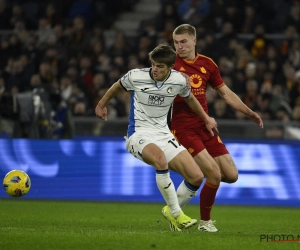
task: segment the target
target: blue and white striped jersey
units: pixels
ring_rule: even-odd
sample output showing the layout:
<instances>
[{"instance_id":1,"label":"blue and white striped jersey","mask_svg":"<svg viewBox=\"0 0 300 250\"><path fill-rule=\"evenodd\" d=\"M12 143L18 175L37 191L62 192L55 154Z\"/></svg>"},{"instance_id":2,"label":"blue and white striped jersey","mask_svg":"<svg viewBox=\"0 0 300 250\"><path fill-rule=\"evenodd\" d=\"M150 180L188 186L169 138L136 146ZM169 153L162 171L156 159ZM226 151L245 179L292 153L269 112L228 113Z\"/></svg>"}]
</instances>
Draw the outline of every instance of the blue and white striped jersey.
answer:
<instances>
[{"instance_id":1,"label":"blue and white striped jersey","mask_svg":"<svg viewBox=\"0 0 300 250\"><path fill-rule=\"evenodd\" d=\"M185 98L189 96L191 89L186 83L186 79L178 71L172 70L168 78L161 82L155 81L151 76L151 68L144 68L142 69L135 69L131 70L120 79L120 82L124 89L131 92L131 99L129 119L128 132L127 136L130 137L135 132L139 130L150 130L169 133L170 131L167 125L167 115L175 97L179 95Z\"/></svg>"}]
</instances>

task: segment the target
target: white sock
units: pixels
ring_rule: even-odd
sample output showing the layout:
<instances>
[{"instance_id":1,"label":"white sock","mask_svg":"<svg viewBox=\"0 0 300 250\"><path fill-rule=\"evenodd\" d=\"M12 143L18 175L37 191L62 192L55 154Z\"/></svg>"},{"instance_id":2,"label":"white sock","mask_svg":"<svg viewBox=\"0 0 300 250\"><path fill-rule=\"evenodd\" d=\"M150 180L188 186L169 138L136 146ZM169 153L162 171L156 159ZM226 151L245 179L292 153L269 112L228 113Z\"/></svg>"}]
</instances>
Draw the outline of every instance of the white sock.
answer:
<instances>
[{"instance_id":1,"label":"white sock","mask_svg":"<svg viewBox=\"0 0 300 250\"><path fill-rule=\"evenodd\" d=\"M198 190L196 190L196 187L189 186L189 189L186 184L188 184L184 179L179 186L177 190L178 203L182 209L192 198L196 196ZM193 189L195 190L190 190Z\"/></svg>"},{"instance_id":2,"label":"white sock","mask_svg":"<svg viewBox=\"0 0 300 250\"><path fill-rule=\"evenodd\" d=\"M178 200L175 188L172 180L171 180L169 171L156 171L156 182L159 189L166 202L169 207L171 212L175 218L179 216L182 212L182 211L178 203Z\"/></svg>"}]
</instances>

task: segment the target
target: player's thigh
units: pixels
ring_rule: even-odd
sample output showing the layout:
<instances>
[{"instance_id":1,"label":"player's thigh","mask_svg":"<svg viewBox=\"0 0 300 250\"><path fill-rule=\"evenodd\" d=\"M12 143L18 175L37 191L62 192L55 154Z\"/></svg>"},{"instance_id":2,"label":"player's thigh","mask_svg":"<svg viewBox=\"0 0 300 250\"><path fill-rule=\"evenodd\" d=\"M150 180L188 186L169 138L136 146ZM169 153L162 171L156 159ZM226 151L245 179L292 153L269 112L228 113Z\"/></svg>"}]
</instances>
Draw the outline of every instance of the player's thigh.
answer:
<instances>
[{"instance_id":1,"label":"player's thigh","mask_svg":"<svg viewBox=\"0 0 300 250\"><path fill-rule=\"evenodd\" d=\"M159 136L155 137L153 135L142 132L135 132L131 137L127 138L126 139L126 148L128 152L138 159L150 165L151 165L157 169L166 169L167 163L167 161L164 152L160 147L161 146L156 144L160 137Z\"/></svg>"},{"instance_id":2,"label":"player's thigh","mask_svg":"<svg viewBox=\"0 0 300 250\"><path fill-rule=\"evenodd\" d=\"M208 152L205 147L204 143L213 144L218 143L217 138L213 138L209 133L206 128L200 128L193 130L186 130L176 131L175 136L183 146L187 148L190 153L194 158L200 168L206 177L210 177L210 180L216 180L216 182L220 181L220 173L219 168L216 163L212 157Z\"/></svg>"},{"instance_id":3,"label":"player's thigh","mask_svg":"<svg viewBox=\"0 0 300 250\"><path fill-rule=\"evenodd\" d=\"M186 180L191 184L196 186L200 186L202 181L203 181L203 174L192 157L187 150L183 150L172 159L169 163L169 168L174 171L180 174Z\"/></svg>"},{"instance_id":4,"label":"player's thigh","mask_svg":"<svg viewBox=\"0 0 300 250\"><path fill-rule=\"evenodd\" d=\"M222 181L226 182L231 183L235 182L238 178L238 171L235 163L233 159L229 153L227 154L222 155L215 157L214 158L214 159L217 163L220 169L220 171L222 175Z\"/></svg>"},{"instance_id":5,"label":"player's thigh","mask_svg":"<svg viewBox=\"0 0 300 250\"><path fill-rule=\"evenodd\" d=\"M195 156L205 148L204 144L203 144L201 136L196 131L192 130L174 130L173 132L176 138L179 142L180 144L184 146L193 157Z\"/></svg>"},{"instance_id":6,"label":"player's thigh","mask_svg":"<svg viewBox=\"0 0 300 250\"><path fill-rule=\"evenodd\" d=\"M164 153L157 145L153 143L149 143L143 148L142 153L142 158L144 162L148 164L153 166L155 169L160 170L164 170L168 169L168 164Z\"/></svg>"},{"instance_id":7,"label":"player's thigh","mask_svg":"<svg viewBox=\"0 0 300 250\"><path fill-rule=\"evenodd\" d=\"M221 178L219 166L218 165L214 159L208 152L206 149L204 149L195 156L194 155L194 159L201 170L203 172L205 177L210 177L220 181Z\"/></svg>"}]
</instances>

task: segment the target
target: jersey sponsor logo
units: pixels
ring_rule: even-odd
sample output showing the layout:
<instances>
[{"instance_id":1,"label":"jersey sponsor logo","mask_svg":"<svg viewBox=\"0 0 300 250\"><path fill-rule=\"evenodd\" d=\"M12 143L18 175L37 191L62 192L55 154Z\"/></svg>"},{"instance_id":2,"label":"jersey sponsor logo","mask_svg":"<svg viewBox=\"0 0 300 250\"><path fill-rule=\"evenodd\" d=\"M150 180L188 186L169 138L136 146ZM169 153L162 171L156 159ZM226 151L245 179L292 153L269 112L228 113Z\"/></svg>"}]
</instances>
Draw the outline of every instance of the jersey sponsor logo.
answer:
<instances>
[{"instance_id":1,"label":"jersey sponsor logo","mask_svg":"<svg viewBox=\"0 0 300 250\"><path fill-rule=\"evenodd\" d=\"M150 88L145 88L140 90L143 92L148 89Z\"/></svg>"},{"instance_id":2,"label":"jersey sponsor logo","mask_svg":"<svg viewBox=\"0 0 300 250\"><path fill-rule=\"evenodd\" d=\"M160 105L164 104L164 98L163 96L149 95L148 102L148 104L153 105Z\"/></svg>"},{"instance_id":3,"label":"jersey sponsor logo","mask_svg":"<svg viewBox=\"0 0 300 250\"><path fill-rule=\"evenodd\" d=\"M178 70L181 71L185 71L185 69L186 68L182 67Z\"/></svg>"},{"instance_id":4,"label":"jersey sponsor logo","mask_svg":"<svg viewBox=\"0 0 300 250\"><path fill-rule=\"evenodd\" d=\"M192 87L195 88L199 88L202 84L202 80L201 76L197 75L198 74L194 74L190 76L191 81L190 82Z\"/></svg>"},{"instance_id":5,"label":"jersey sponsor logo","mask_svg":"<svg viewBox=\"0 0 300 250\"><path fill-rule=\"evenodd\" d=\"M192 93L196 96L201 95L205 95L205 89L203 88L199 88L195 89L196 88L192 89Z\"/></svg>"},{"instance_id":6,"label":"jersey sponsor logo","mask_svg":"<svg viewBox=\"0 0 300 250\"><path fill-rule=\"evenodd\" d=\"M200 67L200 71L204 74L206 74L206 69L204 67Z\"/></svg>"},{"instance_id":7,"label":"jersey sponsor logo","mask_svg":"<svg viewBox=\"0 0 300 250\"><path fill-rule=\"evenodd\" d=\"M144 139L141 139L139 142L139 144L143 144L145 142Z\"/></svg>"}]
</instances>

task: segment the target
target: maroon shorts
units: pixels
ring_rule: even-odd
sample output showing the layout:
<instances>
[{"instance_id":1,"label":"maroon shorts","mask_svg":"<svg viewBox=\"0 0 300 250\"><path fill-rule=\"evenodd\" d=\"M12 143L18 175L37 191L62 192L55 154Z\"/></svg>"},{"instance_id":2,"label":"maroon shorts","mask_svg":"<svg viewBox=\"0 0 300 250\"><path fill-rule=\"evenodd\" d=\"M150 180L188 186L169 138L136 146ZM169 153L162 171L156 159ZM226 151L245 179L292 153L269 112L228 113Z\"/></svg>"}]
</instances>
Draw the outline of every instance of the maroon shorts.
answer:
<instances>
[{"instance_id":1,"label":"maroon shorts","mask_svg":"<svg viewBox=\"0 0 300 250\"><path fill-rule=\"evenodd\" d=\"M179 142L181 144L188 150L193 157L195 156L205 148L212 157L215 157L226 154L230 154L229 153L226 147L222 142L219 136L215 134L214 136L211 136L205 126L195 129L191 130L172 130L172 132L175 136Z\"/></svg>"}]
</instances>

